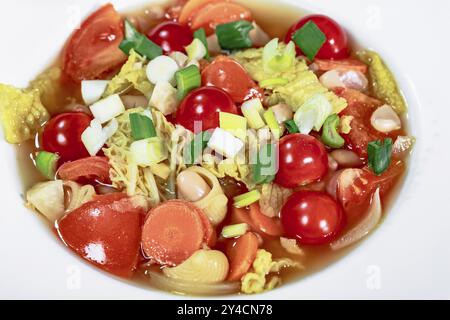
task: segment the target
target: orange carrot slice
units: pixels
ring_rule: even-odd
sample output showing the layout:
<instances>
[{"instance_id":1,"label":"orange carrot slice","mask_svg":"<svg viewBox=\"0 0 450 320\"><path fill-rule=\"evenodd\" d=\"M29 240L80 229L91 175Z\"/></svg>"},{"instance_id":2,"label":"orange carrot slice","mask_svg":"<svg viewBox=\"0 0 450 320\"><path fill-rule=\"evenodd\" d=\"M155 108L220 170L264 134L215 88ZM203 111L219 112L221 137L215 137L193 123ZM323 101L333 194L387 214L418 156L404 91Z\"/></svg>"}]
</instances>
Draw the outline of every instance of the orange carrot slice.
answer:
<instances>
[{"instance_id":1,"label":"orange carrot slice","mask_svg":"<svg viewBox=\"0 0 450 320\"><path fill-rule=\"evenodd\" d=\"M196 13L192 19L191 29L196 30L204 28L208 36L214 33L215 28L217 25L241 20L252 20L252 16L250 10L238 4L230 2L225 2L221 1L223 2L214 3L203 8Z\"/></svg>"},{"instance_id":2,"label":"orange carrot slice","mask_svg":"<svg viewBox=\"0 0 450 320\"><path fill-rule=\"evenodd\" d=\"M205 6L215 2L223 1L225 0L189 0L183 7L178 18L178 23L186 25L191 22L192 18Z\"/></svg>"},{"instance_id":3,"label":"orange carrot slice","mask_svg":"<svg viewBox=\"0 0 450 320\"><path fill-rule=\"evenodd\" d=\"M260 207L258 203L253 203L255 204L250 205L250 210L249 215L253 225L257 228L257 230L269 236L279 237L283 235L283 231L280 220L276 218L270 218L266 216L261 212Z\"/></svg>"},{"instance_id":4,"label":"orange carrot slice","mask_svg":"<svg viewBox=\"0 0 450 320\"><path fill-rule=\"evenodd\" d=\"M191 204L178 200L165 202L151 210L144 225L142 233L142 248L146 256L158 263L162 265L166 265L175 266L181 263L191 256L194 252L200 249L205 239L205 234L202 220L197 211L193 209Z\"/></svg>"},{"instance_id":5,"label":"orange carrot slice","mask_svg":"<svg viewBox=\"0 0 450 320\"><path fill-rule=\"evenodd\" d=\"M204 241L205 242L207 246L211 248L215 246L217 239L217 234L215 229L211 223L209 219L203 211L203 210L192 203L188 202L185 202L181 200L172 200L175 201L179 201L183 202L187 205L190 205L193 210L195 210L201 219L204 229L205 236Z\"/></svg>"},{"instance_id":6,"label":"orange carrot slice","mask_svg":"<svg viewBox=\"0 0 450 320\"><path fill-rule=\"evenodd\" d=\"M257 252L258 248L258 239L256 235L250 232L249 232L244 235L240 237L234 242L232 244L227 251L227 255L230 263L230 269L227 280L230 281L239 281L248 271L251 267L256 257Z\"/></svg>"},{"instance_id":7,"label":"orange carrot slice","mask_svg":"<svg viewBox=\"0 0 450 320\"><path fill-rule=\"evenodd\" d=\"M362 73L366 73L368 68L367 65L360 61L355 59L333 60L314 59L314 62L318 67L320 71L340 70L347 71L353 70L354 71L358 71Z\"/></svg>"},{"instance_id":8,"label":"orange carrot slice","mask_svg":"<svg viewBox=\"0 0 450 320\"><path fill-rule=\"evenodd\" d=\"M109 173L110 167L107 157L89 157L87 158L81 159L71 162L67 162L62 165L58 170L58 175L62 180L79 181L81 182L98 180L97 181L105 183L109 183L110 181Z\"/></svg>"}]
</instances>

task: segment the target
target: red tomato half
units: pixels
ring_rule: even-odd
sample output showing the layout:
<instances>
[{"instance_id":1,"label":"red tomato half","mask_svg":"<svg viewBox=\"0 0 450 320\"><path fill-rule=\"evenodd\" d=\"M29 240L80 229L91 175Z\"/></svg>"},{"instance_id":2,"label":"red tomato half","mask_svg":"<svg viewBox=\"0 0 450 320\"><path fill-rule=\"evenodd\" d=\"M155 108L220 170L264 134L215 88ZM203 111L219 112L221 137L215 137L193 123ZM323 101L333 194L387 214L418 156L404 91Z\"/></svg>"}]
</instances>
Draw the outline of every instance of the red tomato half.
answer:
<instances>
[{"instance_id":1,"label":"red tomato half","mask_svg":"<svg viewBox=\"0 0 450 320\"><path fill-rule=\"evenodd\" d=\"M98 267L118 276L130 278L138 261L140 248L142 219L145 212L144 207L136 206L133 201L124 194L114 194L97 196L91 201L69 213L58 222L58 234L66 245L80 256Z\"/></svg>"},{"instance_id":2,"label":"red tomato half","mask_svg":"<svg viewBox=\"0 0 450 320\"><path fill-rule=\"evenodd\" d=\"M341 115L352 116L353 118L350 125L352 129L349 134L344 134L342 135L346 142L346 147L351 150L355 151L361 158L367 158L367 147L370 142L378 140L383 140L390 137L395 141L395 140L401 132L401 130L394 131L387 134L377 131L372 127L370 119L372 114L377 108L383 104L382 102L366 95L358 91L350 89L336 89L335 91L337 95L342 97L348 101L348 107L342 111Z\"/></svg>"},{"instance_id":3,"label":"red tomato half","mask_svg":"<svg viewBox=\"0 0 450 320\"><path fill-rule=\"evenodd\" d=\"M231 96L235 103L240 104L246 100L253 98L258 98L262 99L263 95L263 91L252 79L246 71L237 61L225 56L219 56L202 71L202 84L206 86L214 86L222 89L228 93Z\"/></svg>"},{"instance_id":4,"label":"red tomato half","mask_svg":"<svg viewBox=\"0 0 450 320\"><path fill-rule=\"evenodd\" d=\"M296 32L298 30L304 26L307 22L312 21L317 25L326 36L327 40L317 54L316 58L323 59L336 59L336 60L348 58L350 54L348 39L346 32L335 20L323 15L310 15L303 18L298 22L292 26L286 35L285 42L289 43ZM297 55L303 55L301 49L297 46Z\"/></svg>"},{"instance_id":5,"label":"red tomato half","mask_svg":"<svg viewBox=\"0 0 450 320\"><path fill-rule=\"evenodd\" d=\"M123 38L123 25L121 17L111 4L107 4L87 18L82 24L80 28L73 34L68 43L64 52L63 63L64 73L72 80L77 83L85 79L97 79L121 65L126 59L126 55L118 48Z\"/></svg>"},{"instance_id":6,"label":"red tomato half","mask_svg":"<svg viewBox=\"0 0 450 320\"><path fill-rule=\"evenodd\" d=\"M219 113L222 112L237 114L238 110L230 96L224 91L215 87L201 87L189 93L179 106L176 117L176 122L195 133L219 127Z\"/></svg>"},{"instance_id":7,"label":"red tomato half","mask_svg":"<svg viewBox=\"0 0 450 320\"><path fill-rule=\"evenodd\" d=\"M283 207L281 213L281 220L287 236L292 238L296 238L300 244L307 245L321 245L330 243L343 229L345 222L344 215L340 205L331 197L327 194L322 192L306 191L299 191L291 196Z\"/></svg>"},{"instance_id":8,"label":"red tomato half","mask_svg":"<svg viewBox=\"0 0 450 320\"><path fill-rule=\"evenodd\" d=\"M175 22L165 22L160 24L151 30L146 36L155 43L159 45L163 49L164 53L169 54L176 51L185 52L185 47L189 45L193 40L193 35L191 29L188 27Z\"/></svg>"},{"instance_id":9,"label":"red tomato half","mask_svg":"<svg viewBox=\"0 0 450 320\"><path fill-rule=\"evenodd\" d=\"M323 178L328 173L328 156L325 148L321 142L311 136L300 134L291 134L281 138L279 145L279 168L275 178L275 182L280 185L287 188L294 188Z\"/></svg>"},{"instance_id":10,"label":"red tomato half","mask_svg":"<svg viewBox=\"0 0 450 320\"><path fill-rule=\"evenodd\" d=\"M84 130L89 126L92 119L90 116L83 113L63 113L51 119L45 126L42 136L42 146L45 151L59 154L61 163L69 161L73 161L90 156L81 140L81 136Z\"/></svg>"}]
</instances>

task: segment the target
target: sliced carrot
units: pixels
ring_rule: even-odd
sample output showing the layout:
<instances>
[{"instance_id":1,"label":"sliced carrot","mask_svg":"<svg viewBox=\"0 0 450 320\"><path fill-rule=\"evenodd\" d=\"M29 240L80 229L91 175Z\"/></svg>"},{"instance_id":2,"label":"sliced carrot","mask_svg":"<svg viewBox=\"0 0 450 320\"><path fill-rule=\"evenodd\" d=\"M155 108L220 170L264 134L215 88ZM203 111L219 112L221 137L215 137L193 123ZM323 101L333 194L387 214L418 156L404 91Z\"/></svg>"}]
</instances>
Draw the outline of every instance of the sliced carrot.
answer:
<instances>
[{"instance_id":1,"label":"sliced carrot","mask_svg":"<svg viewBox=\"0 0 450 320\"><path fill-rule=\"evenodd\" d=\"M366 73L368 68L366 64L358 60L349 58L351 59L337 60L331 60L315 59L314 62L317 66L320 71L341 70L348 71L352 70L354 71L358 71L362 73Z\"/></svg>"},{"instance_id":2,"label":"sliced carrot","mask_svg":"<svg viewBox=\"0 0 450 320\"><path fill-rule=\"evenodd\" d=\"M89 157L87 158L81 159L71 162L67 162L62 165L58 170L58 176L63 180L78 181L82 182L87 181L97 181L105 183L109 183L110 181L109 170L110 172L110 166L107 157Z\"/></svg>"},{"instance_id":3,"label":"sliced carrot","mask_svg":"<svg viewBox=\"0 0 450 320\"><path fill-rule=\"evenodd\" d=\"M209 219L203 211L203 210L198 207L192 203L188 202L185 202L181 200L172 200L175 201L179 201L183 202L188 205L191 205L191 208L196 211L199 216L201 219L204 229L205 236L204 241L205 242L207 246L211 248L215 246L217 239L217 234L215 229L211 223Z\"/></svg>"},{"instance_id":4,"label":"sliced carrot","mask_svg":"<svg viewBox=\"0 0 450 320\"><path fill-rule=\"evenodd\" d=\"M258 203L253 203L250 207L249 215L253 225L257 228L257 230L269 236L279 237L283 235L283 230L281 224L280 219L276 218L270 218L265 215L261 212L260 207Z\"/></svg>"},{"instance_id":5,"label":"sliced carrot","mask_svg":"<svg viewBox=\"0 0 450 320\"><path fill-rule=\"evenodd\" d=\"M244 235L240 237L234 242L230 246L227 251L227 255L230 263L230 269L227 280L230 281L239 281L248 271L251 267L256 257L257 252L258 248L258 239L256 235L250 232L249 232Z\"/></svg>"},{"instance_id":6,"label":"sliced carrot","mask_svg":"<svg viewBox=\"0 0 450 320\"><path fill-rule=\"evenodd\" d=\"M205 235L202 219L190 203L178 200L166 202L151 210L144 225L142 233L142 248L146 256L152 260L162 265L166 265L175 266L181 263L191 256L194 252L200 249L204 241Z\"/></svg>"},{"instance_id":7,"label":"sliced carrot","mask_svg":"<svg viewBox=\"0 0 450 320\"><path fill-rule=\"evenodd\" d=\"M183 7L179 15L178 19L178 23L186 25L190 23L192 19L201 9L207 5L216 2L225 1L227 0L189 0Z\"/></svg>"},{"instance_id":8,"label":"sliced carrot","mask_svg":"<svg viewBox=\"0 0 450 320\"><path fill-rule=\"evenodd\" d=\"M240 104L249 99L256 98L262 99L264 94L262 89L256 84L244 68L235 60L226 56L218 56L214 61L203 69L202 74L202 84L208 86L214 86L222 89L230 95L234 102Z\"/></svg>"},{"instance_id":9,"label":"sliced carrot","mask_svg":"<svg viewBox=\"0 0 450 320\"><path fill-rule=\"evenodd\" d=\"M247 20L252 21L252 16L250 10L236 3L228 2L221 1L204 7L196 13L192 19L191 29L196 30L204 28L208 36L214 33L215 29L217 25L231 22L241 20Z\"/></svg>"},{"instance_id":10,"label":"sliced carrot","mask_svg":"<svg viewBox=\"0 0 450 320\"><path fill-rule=\"evenodd\" d=\"M252 230L256 231L256 227L255 229L249 215L249 210L248 210L245 208L237 208L233 207L232 210L232 223L237 224L241 223L245 223L251 227L253 229Z\"/></svg>"}]
</instances>

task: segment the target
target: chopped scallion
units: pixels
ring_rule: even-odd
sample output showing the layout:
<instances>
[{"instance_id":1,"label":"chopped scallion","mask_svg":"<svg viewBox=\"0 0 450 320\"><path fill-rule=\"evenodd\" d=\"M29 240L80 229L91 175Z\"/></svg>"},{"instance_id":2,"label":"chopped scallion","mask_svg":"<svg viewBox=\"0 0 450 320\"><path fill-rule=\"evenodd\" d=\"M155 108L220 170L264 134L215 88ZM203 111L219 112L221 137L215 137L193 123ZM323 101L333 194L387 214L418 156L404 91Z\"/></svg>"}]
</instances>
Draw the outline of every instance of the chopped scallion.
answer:
<instances>
[{"instance_id":1,"label":"chopped scallion","mask_svg":"<svg viewBox=\"0 0 450 320\"><path fill-rule=\"evenodd\" d=\"M313 21L309 21L293 35L293 40L306 56L309 60L313 61L315 57L326 41L326 36L321 30Z\"/></svg>"},{"instance_id":2,"label":"chopped scallion","mask_svg":"<svg viewBox=\"0 0 450 320\"><path fill-rule=\"evenodd\" d=\"M208 44L205 30L202 28L201 28L194 32L194 37L195 39L199 39L202 42L206 49L206 53L205 58L209 60L210 56Z\"/></svg>"},{"instance_id":3,"label":"chopped scallion","mask_svg":"<svg viewBox=\"0 0 450 320\"><path fill-rule=\"evenodd\" d=\"M284 124L289 133L292 134L298 133L300 132L298 127L294 120L288 120L284 122Z\"/></svg>"},{"instance_id":4,"label":"chopped scallion","mask_svg":"<svg viewBox=\"0 0 450 320\"><path fill-rule=\"evenodd\" d=\"M37 169L41 172L42 175L48 179L52 180L55 179L56 173L57 164L60 158L57 154L44 151L42 151L37 154L35 161Z\"/></svg>"},{"instance_id":5,"label":"chopped scallion","mask_svg":"<svg viewBox=\"0 0 450 320\"><path fill-rule=\"evenodd\" d=\"M224 239L225 237L225 239L238 237L243 235L249 230L249 226L245 223L240 223L242 224L237 224L225 226L222 230L221 234Z\"/></svg>"},{"instance_id":6,"label":"chopped scallion","mask_svg":"<svg viewBox=\"0 0 450 320\"><path fill-rule=\"evenodd\" d=\"M369 166L373 171L376 175L380 175L388 169L391 163L392 151L393 146L393 142L391 138L387 138L382 143L381 140L373 141L368 144L368 162Z\"/></svg>"},{"instance_id":7,"label":"chopped scallion","mask_svg":"<svg viewBox=\"0 0 450 320\"><path fill-rule=\"evenodd\" d=\"M138 32L131 22L126 19L124 24L125 32L125 38L118 47L126 54L129 55L130 51L133 49L139 54L151 60L163 54L162 48L153 42L144 35Z\"/></svg>"},{"instance_id":8,"label":"chopped scallion","mask_svg":"<svg viewBox=\"0 0 450 320\"><path fill-rule=\"evenodd\" d=\"M261 194L258 190L254 190L249 192L233 198L234 202L234 206L237 208L242 208L250 205L256 202L261 198Z\"/></svg>"},{"instance_id":9,"label":"chopped scallion","mask_svg":"<svg viewBox=\"0 0 450 320\"><path fill-rule=\"evenodd\" d=\"M338 132L339 125L340 123L340 119L338 115L337 114L333 114L326 119L323 126L322 137L322 141L328 146L336 149L341 148L344 146L345 142Z\"/></svg>"},{"instance_id":10,"label":"chopped scallion","mask_svg":"<svg viewBox=\"0 0 450 320\"><path fill-rule=\"evenodd\" d=\"M245 20L237 21L219 25L216 28L216 34L221 48L227 50L243 49L252 47L252 41L249 36L249 33L254 27L251 22Z\"/></svg>"},{"instance_id":11,"label":"chopped scallion","mask_svg":"<svg viewBox=\"0 0 450 320\"><path fill-rule=\"evenodd\" d=\"M177 84L177 90L178 88L177 97L180 102L188 93L197 88L201 86L201 76L200 71L198 67L194 65L190 65L190 66L176 72L175 77Z\"/></svg>"},{"instance_id":12,"label":"chopped scallion","mask_svg":"<svg viewBox=\"0 0 450 320\"><path fill-rule=\"evenodd\" d=\"M134 141L137 141L145 139L152 138L157 136L155 128L152 119L148 116L137 113L131 113L129 116L131 128L132 136Z\"/></svg>"}]
</instances>

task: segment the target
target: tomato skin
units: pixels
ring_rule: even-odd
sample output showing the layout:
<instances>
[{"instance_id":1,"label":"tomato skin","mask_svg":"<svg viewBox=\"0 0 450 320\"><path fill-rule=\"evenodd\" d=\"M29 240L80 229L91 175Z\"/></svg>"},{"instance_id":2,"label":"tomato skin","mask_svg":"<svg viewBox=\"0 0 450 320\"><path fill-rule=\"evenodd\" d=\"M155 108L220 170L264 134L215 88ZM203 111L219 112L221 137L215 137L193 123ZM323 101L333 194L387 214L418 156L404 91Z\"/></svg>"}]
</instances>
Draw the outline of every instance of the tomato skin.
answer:
<instances>
[{"instance_id":1,"label":"tomato skin","mask_svg":"<svg viewBox=\"0 0 450 320\"><path fill-rule=\"evenodd\" d=\"M325 193L312 191L299 191L291 196L283 207L281 213L281 220L287 236L291 238L295 238L301 245L323 245L332 242L338 234L342 231L345 224L345 217L341 206L332 197Z\"/></svg>"},{"instance_id":2,"label":"tomato skin","mask_svg":"<svg viewBox=\"0 0 450 320\"><path fill-rule=\"evenodd\" d=\"M135 206L130 198L123 194L115 193L108 195L95 196L93 200L70 212L58 222L57 227L60 238L67 246L84 259L102 269L118 276L130 278L138 261L140 246L142 221L145 211L143 207Z\"/></svg>"},{"instance_id":3,"label":"tomato skin","mask_svg":"<svg viewBox=\"0 0 450 320\"><path fill-rule=\"evenodd\" d=\"M224 90L231 96L235 103L240 104L246 100L254 98L263 98L263 91L252 79L246 71L237 61L225 56L219 56L210 64L203 69L202 74L202 84L206 86L215 86Z\"/></svg>"},{"instance_id":4,"label":"tomato skin","mask_svg":"<svg viewBox=\"0 0 450 320\"><path fill-rule=\"evenodd\" d=\"M275 182L280 185L287 188L294 188L323 178L328 173L328 156L325 148L321 142L311 136L300 134L291 134L281 138L279 145L279 168L275 178Z\"/></svg>"},{"instance_id":5,"label":"tomato skin","mask_svg":"<svg viewBox=\"0 0 450 320\"><path fill-rule=\"evenodd\" d=\"M45 151L59 154L61 163L73 161L90 156L83 143L81 140L81 136L84 130L89 126L92 119L90 116L83 113L63 113L53 118L46 124L42 134L42 146Z\"/></svg>"},{"instance_id":6,"label":"tomato skin","mask_svg":"<svg viewBox=\"0 0 450 320\"><path fill-rule=\"evenodd\" d=\"M110 167L108 158L95 156L96 157L89 157L66 163L59 167L58 171L58 175L62 180L66 180L75 181L83 184L93 182L98 182L108 184L110 183Z\"/></svg>"},{"instance_id":7,"label":"tomato skin","mask_svg":"<svg viewBox=\"0 0 450 320\"><path fill-rule=\"evenodd\" d=\"M127 59L126 55L119 49L119 45L123 39L123 23L121 17L111 4L107 4L95 12L84 21L81 26L71 37L65 49L63 56L63 70L65 75L75 83L79 83L83 80L93 79L97 79L118 67Z\"/></svg>"},{"instance_id":8,"label":"tomato skin","mask_svg":"<svg viewBox=\"0 0 450 320\"><path fill-rule=\"evenodd\" d=\"M310 15L303 18L291 27L285 37L285 42L289 43L297 30L304 26L307 22L312 21L318 26L325 35L327 39L325 43L319 51L315 58L324 59L333 59L338 60L347 58L350 56L350 52L347 33L336 21L324 15ZM297 45L297 55L303 55L301 50Z\"/></svg>"},{"instance_id":9,"label":"tomato skin","mask_svg":"<svg viewBox=\"0 0 450 320\"><path fill-rule=\"evenodd\" d=\"M219 127L219 112L226 112L236 114L238 113L238 109L229 95L221 89L214 87L201 87L188 94L182 102L178 109L176 117L176 123L181 125L195 133ZM201 128L195 128L195 122L201 122Z\"/></svg>"},{"instance_id":10,"label":"tomato skin","mask_svg":"<svg viewBox=\"0 0 450 320\"><path fill-rule=\"evenodd\" d=\"M191 29L176 22L169 21L160 24L148 32L147 37L154 42L160 46L161 46L165 54L169 54L176 51L185 53L185 47L189 45L193 40L193 35Z\"/></svg>"}]
</instances>

